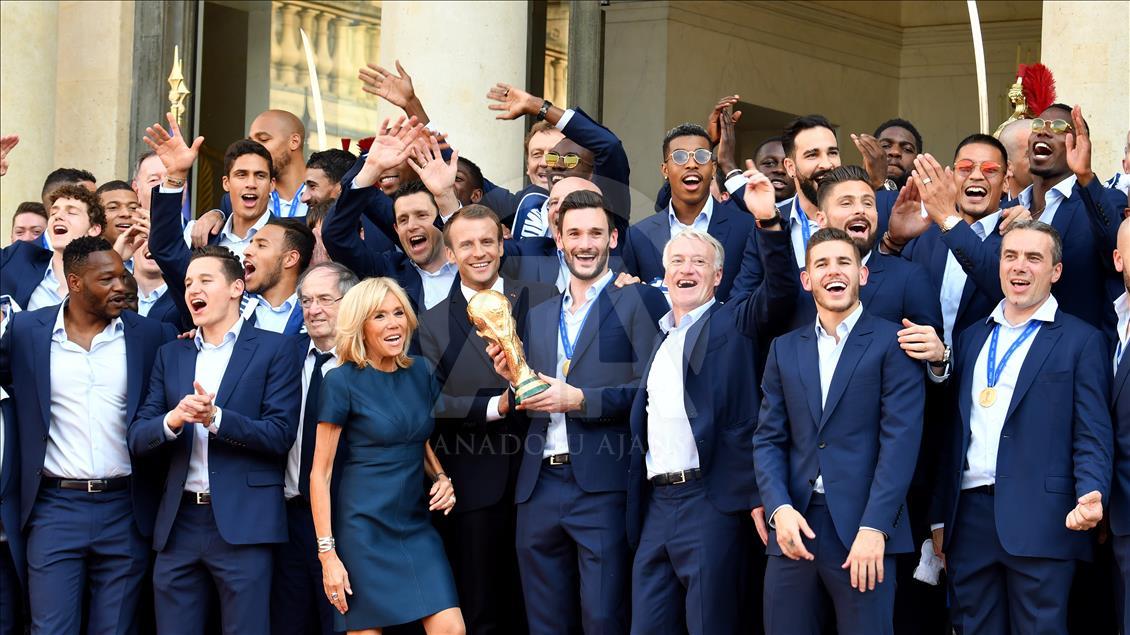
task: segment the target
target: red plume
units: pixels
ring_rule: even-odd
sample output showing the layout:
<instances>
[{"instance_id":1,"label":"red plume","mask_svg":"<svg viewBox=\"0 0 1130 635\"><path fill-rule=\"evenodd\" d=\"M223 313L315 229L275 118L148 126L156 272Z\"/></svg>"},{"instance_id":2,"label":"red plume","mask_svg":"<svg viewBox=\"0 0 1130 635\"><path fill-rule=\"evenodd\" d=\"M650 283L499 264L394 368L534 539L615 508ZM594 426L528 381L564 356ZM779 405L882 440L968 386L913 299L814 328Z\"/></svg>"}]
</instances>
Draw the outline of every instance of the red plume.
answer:
<instances>
[{"instance_id":1,"label":"red plume","mask_svg":"<svg viewBox=\"0 0 1130 635\"><path fill-rule=\"evenodd\" d=\"M1056 94L1055 81L1050 70L1044 65L1038 63L1022 67L1023 84L1022 85L1029 115L1033 117L1038 116L1055 102Z\"/></svg>"},{"instance_id":2,"label":"red plume","mask_svg":"<svg viewBox=\"0 0 1130 635\"><path fill-rule=\"evenodd\" d=\"M342 137L341 140L342 149L347 152L349 151L351 140L350 138L346 138Z\"/></svg>"},{"instance_id":3,"label":"red plume","mask_svg":"<svg viewBox=\"0 0 1130 635\"><path fill-rule=\"evenodd\" d=\"M375 137L366 137L368 138L359 139L357 143L361 153L367 153L369 150L375 139Z\"/></svg>"}]
</instances>

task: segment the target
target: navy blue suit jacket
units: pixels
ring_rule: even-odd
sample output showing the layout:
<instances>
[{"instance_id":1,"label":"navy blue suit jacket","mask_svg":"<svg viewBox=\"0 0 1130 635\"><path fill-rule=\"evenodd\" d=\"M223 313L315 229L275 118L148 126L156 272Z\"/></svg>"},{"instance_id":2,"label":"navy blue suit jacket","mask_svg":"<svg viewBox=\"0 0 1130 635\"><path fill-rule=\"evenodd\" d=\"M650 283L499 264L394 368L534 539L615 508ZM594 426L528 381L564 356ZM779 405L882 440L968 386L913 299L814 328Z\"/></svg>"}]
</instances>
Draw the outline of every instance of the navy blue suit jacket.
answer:
<instances>
[{"instance_id":1,"label":"navy blue suit jacket","mask_svg":"<svg viewBox=\"0 0 1130 635\"><path fill-rule=\"evenodd\" d=\"M1111 530L1114 534L1122 536L1130 534L1130 353L1124 353L1115 374L1111 392L1111 408L1112 418L1115 428L1115 461L1109 510Z\"/></svg>"},{"instance_id":2,"label":"navy blue suit jacket","mask_svg":"<svg viewBox=\"0 0 1130 635\"><path fill-rule=\"evenodd\" d=\"M504 277L527 282L537 282L555 286L560 270L560 259L555 241L549 237L529 237L518 239L509 239L504 242L504 252L500 271Z\"/></svg>"},{"instance_id":3,"label":"navy blue suit jacket","mask_svg":"<svg viewBox=\"0 0 1130 635\"><path fill-rule=\"evenodd\" d=\"M758 384L759 345L782 332L784 324L793 311L798 281L794 276L777 274L767 277L754 293L727 303L714 303L687 332L684 349L683 382L684 404L697 446L707 497L718 510L725 513L748 512L761 504L753 465L753 435L756 427L761 396ZM666 336L660 335L655 338L631 409L630 424L632 436L626 523L629 543L634 547L638 544L651 490L647 477L645 459L648 448L647 380L655 355ZM788 237L785 232L756 229L766 259L780 258L787 248Z\"/></svg>"},{"instance_id":4,"label":"navy blue suit jacket","mask_svg":"<svg viewBox=\"0 0 1130 635\"><path fill-rule=\"evenodd\" d=\"M492 209L504 224L513 225L516 235L520 235L521 224L529 210L529 206L535 199L539 207L548 195L544 188L531 184L516 192L512 192L505 188L495 184L488 179L484 178L483 188L484 192L480 203ZM523 201L531 194L536 195L534 199L530 199L530 203L523 205Z\"/></svg>"},{"instance_id":5,"label":"navy blue suit jacket","mask_svg":"<svg viewBox=\"0 0 1130 635\"><path fill-rule=\"evenodd\" d=\"M146 317L162 322L167 323L179 330L186 330L192 327L191 322L187 323L183 323L181 314L179 308L167 289L165 293L154 303Z\"/></svg>"},{"instance_id":6,"label":"navy blue suit jacket","mask_svg":"<svg viewBox=\"0 0 1130 635\"><path fill-rule=\"evenodd\" d=\"M0 523L4 528L9 552L21 587L26 589L27 580L26 559L26 547L21 527L21 508L19 445L19 433L13 399L9 398L0 401L0 409L2 409L4 443L2 461L0 468ZM18 596L23 597L22 591Z\"/></svg>"},{"instance_id":7,"label":"navy blue suit jacket","mask_svg":"<svg viewBox=\"0 0 1130 635\"><path fill-rule=\"evenodd\" d=\"M660 290L637 284L618 288L610 281L596 299L577 336L569 373L565 379L568 384L581 389L585 396L585 409L567 413L565 421L574 476L581 489L587 492L626 491L629 454L629 414L650 349L658 331L658 321L669 309ZM559 296L531 309L529 316L528 362L533 370L555 377L558 357L559 321L564 296ZM525 503L532 494L539 474L550 415L531 411L529 433L518 478L516 497L518 503Z\"/></svg>"},{"instance_id":8,"label":"navy blue suit jacket","mask_svg":"<svg viewBox=\"0 0 1130 635\"><path fill-rule=\"evenodd\" d=\"M1071 197L1062 201L1051 222L1060 234L1063 244L1063 274L1052 290L1063 310L1082 319L1097 329L1112 332L1117 321L1111 304L1123 291L1122 279L1112 267L1110 255L1115 247L1117 231L1126 199L1120 191L1104 188L1096 177L1085 189L1075 184ZM999 259L1000 239L987 238L983 244L968 226L962 223L946 234L945 241L972 277L977 275L980 288L989 288L992 280L999 287Z\"/></svg>"},{"instance_id":9,"label":"navy blue suit jacket","mask_svg":"<svg viewBox=\"0 0 1130 635\"><path fill-rule=\"evenodd\" d=\"M1110 366L1105 338L1099 331L1059 309L1053 322L1041 325L1022 364L1003 427L996 461L995 524L1002 547L1013 556L1067 559L1090 559L1090 533L1067 530L1064 521L1079 497L1096 490L1109 501L1112 468L1113 436L1110 418ZM953 385L957 393L958 413L946 432L930 521L945 524L945 547L950 544L971 435L970 414L975 406L971 393L975 362L996 324L989 319L966 329L955 348Z\"/></svg>"},{"instance_id":10,"label":"navy blue suit jacket","mask_svg":"<svg viewBox=\"0 0 1130 635\"><path fill-rule=\"evenodd\" d=\"M21 495L20 526L26 525L37 497L43 470L51 420L51 371L50 367L52 334L60 305L14 314L0 345L0 384L11 385L16 404L16 415L21 425L20 444ZM160 346L176 337L173 327L126 310L121 316L125 331L127 379L127 420L131 420L147 398L149 386L148 379ZM143 536L152 534L155 507L159 493L160 463L156 460L139 457L131 454L132 471L131 488L135 523Z\"/></svg>"},{"instance_id":11,"label":"navy blue suit jacket","mask_svg":"<svg viewBox=\"0 0 1130 635\"><path fill-rule=\"evenodd\" d=\"M754 223L753 215L740 211L734 204L715 202L707 231L724 246L723 278L715 291L717 299L724 301L733 296L732 287L742 266L743 252L747 240L754 241L751 234ZM669 217L666 213L650 215L632 226L628 234L628 246L624 252L625 270L641 279L644 284L650 284L664 276L662 253L671 236Z\"/></svg>"},{"instance_id":12,"label":"navy blue suit jacket","mask_svg":"<svg viewBox=\"0 0 1130 635\"><path fill-rule=\"evenodd\" d=\"M301 362L292 339L243 325L216 395L215 404L223 411L218 434L209 436L208 455L212 508L220 535L230 544L253 544L283 542L288 538L283 492L286 457L296 438L300 400ZM159 551L165 547L182 499L194 437L184 433L188 425L171 441L165 437L164 418L185 395L193 394L197 352L194 340L177 340L161 348L153 366L148 398L132 420L129 430L131 452L140 455L162 450L167 454L168 467L154 531L154 548Z\"/></svg>"},{"instance_id":13,"label":"navy blue suit jacket","mask_svg":"<svg viewBox=\"0 0 1130 635\"><path fill-rule=\"evenodd\" d=\"M28 303L34 291L43 279L46 270L53 256L53 252L39 246L38 242L15 241L0 251L0 295L8 295L24 310L28 310Z\"/></svg>"},{"instance_id":14,"label":"navy blue suit jacket","mask_svg":"<svg viewBox=\"0 0 1130 635\"><path fill-rule=\"evenodd\" d=\"M844 343L823 407L815 321L773 341L763 379L764 396L754 440L754 457L758 484L768 516L787 503L803 514L808 508L816 478L821 475L837 536L846 549L850 549L861 526L880 530L887 535L886 553L903 553L915 550L905 500L915 469L922 432L925 391L921 367L901 350L896 335L902 326L871 315L865 310ZM770 555L782 555L775 539L770 539L767 548Z\"/></svg>"},{"instance_id":15,"label":"navy blue suit jacket","mask_svg":"<svg viewBox=\"0 0 1130 635\"><path fill-rule=\"evenodd\" d=\"M375 251L383 251L394 248L397 243L394 237L391 241L385 233L379 230L368 214L360 219L365 231L364 244ZM227 219L233 211L230 204L230 193L224 192L219 209ZM217 234L209 238L209 244L215 244L219 238ZM294 217L303 221L306 217Z\"/></svg>"}]
</instances>

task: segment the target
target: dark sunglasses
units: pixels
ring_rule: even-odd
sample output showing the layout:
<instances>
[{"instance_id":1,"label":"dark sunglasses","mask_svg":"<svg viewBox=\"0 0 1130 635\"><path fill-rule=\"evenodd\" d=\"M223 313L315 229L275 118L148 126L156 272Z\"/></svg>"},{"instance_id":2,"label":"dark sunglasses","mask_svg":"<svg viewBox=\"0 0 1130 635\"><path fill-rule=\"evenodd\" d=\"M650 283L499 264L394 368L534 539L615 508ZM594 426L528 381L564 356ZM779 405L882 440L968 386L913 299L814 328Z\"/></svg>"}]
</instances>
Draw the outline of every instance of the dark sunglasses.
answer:
<instances>
[{"instance_id":1,"label":"dark sunglasses","mask_svg":"<svg viewBox=\"0 0 1130 635\"><path fill-rule=\"evenodd\" d=\"M1049 120L1045 120L1041 118L1036 118L1032 120L1031 127L1033 132L1039 132L1050 126L1050 130L1057 135L1061 135L1073 129L1072 125L1068 122L1061 119Z\"/></svg>"}]
</instances>

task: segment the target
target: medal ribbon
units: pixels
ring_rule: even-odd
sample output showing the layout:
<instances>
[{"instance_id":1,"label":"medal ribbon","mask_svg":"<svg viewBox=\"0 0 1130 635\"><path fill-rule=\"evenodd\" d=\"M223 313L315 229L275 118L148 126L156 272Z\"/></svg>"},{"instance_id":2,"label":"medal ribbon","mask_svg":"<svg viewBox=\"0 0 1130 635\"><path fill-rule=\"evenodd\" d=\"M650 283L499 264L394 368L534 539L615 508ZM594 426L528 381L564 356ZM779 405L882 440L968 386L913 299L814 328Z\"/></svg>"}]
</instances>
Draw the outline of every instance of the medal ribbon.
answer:
<instances>
[{"instance_id":1,"label":"medal ribbon","mask_svg":"<svg viewBox=\"0 0 1130 635\"><path fill-rule=\"evenodd\" d=\"M1000 323L996 324L991 337L987 363L987 384L988 388L994 388L1010 358L1019 346L1037 330L1042 322L1038 320L1030 320L1022 333L1011 345L997 366L996 361L996 352L1000 327Z\"/></svg>"},{"instance_id":2,"label":"medal ribbon","mask_svg":"<svg viewBox=\"0 0 1130 635\"><path fill-rule=\"evenodd\" d=\"M288 209L288 213L286 218L290 218L294 217L296 208L299 203L301 194L306 183L302 183L296 191ZM271 198L274 210L275 217L284 217L281 208L281 198L276 189L271 192Z\"/></svg>"},{"instance_id":3,"label":"medal ribbon","mask_svg":"<svg viewBox=\"0 0 1130 635\"><path fill-rule=\"evenodd\" d=\"M809 225L808 218L799 204L799 202L794 197L794 211L797 215L801 230L802 233L803 245L806 250L811 234L811 229Z\"/></svg>"},{"instance_id":4,"label":"medal ribbon","mask_svg":"<svg viewBox=\"0 0 1130 635\"><path fill-rule=\"evenodd\" d=\"M584 308L585 314L577 331L576 339L570 341L568 336L566 324L566 309L563 301L559 321L559 334L562 348L566 358L566 369L571 370L569 366L575 350L575 345L581 334L588 316L591 312L592 306L595 302L596 298L589 302L587 307Z\"/></svg>"}]
</instances>

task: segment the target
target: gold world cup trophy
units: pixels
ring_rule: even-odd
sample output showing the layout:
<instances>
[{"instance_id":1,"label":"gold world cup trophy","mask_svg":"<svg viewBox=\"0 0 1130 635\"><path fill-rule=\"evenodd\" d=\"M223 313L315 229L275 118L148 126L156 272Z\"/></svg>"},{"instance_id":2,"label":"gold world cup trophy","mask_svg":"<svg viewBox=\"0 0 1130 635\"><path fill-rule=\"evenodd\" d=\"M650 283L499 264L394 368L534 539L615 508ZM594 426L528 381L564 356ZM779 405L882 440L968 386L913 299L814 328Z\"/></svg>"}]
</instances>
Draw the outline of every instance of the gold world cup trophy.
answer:
<instances>
[{"instance_id":1,"label":"gold world cup trophy","mask_svg":"<svg viewBox=\"0 0 1130 635\"><path fill-rule=\"evenodd\" d=\"M502 349L509 367L515 375L515 401L520 404L524 400L547 390L550 386L538 377L527 364L524 355L522 343L516 332L516 325L511 313L510 301L501 293L488 289L477 293L468 302L467 311L469 320L483 339L497 345Z\"/></svg>"}]
</instances>

